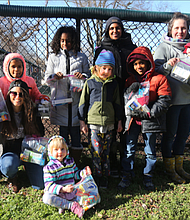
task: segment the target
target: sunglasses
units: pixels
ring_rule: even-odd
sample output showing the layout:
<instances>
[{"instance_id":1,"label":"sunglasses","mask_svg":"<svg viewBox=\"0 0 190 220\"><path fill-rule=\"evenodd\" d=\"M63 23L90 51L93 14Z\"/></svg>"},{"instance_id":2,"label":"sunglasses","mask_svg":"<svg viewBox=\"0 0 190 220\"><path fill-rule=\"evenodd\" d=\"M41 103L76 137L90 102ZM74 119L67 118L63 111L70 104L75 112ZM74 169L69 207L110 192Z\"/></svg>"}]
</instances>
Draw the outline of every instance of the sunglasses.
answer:
<instances>
[{"instance_id":1,"label":"sunglasses","mask_svg":"<svg viewBox=\"0 0 190 220\"><path fill-rule=\"evenodd\" d=\"M23 97L23 93L22 92L18 93L13 91L10 91L10 95L11 94L14 96L20 95L19 96L21 99Z\"/></svg>"}]
</instances>

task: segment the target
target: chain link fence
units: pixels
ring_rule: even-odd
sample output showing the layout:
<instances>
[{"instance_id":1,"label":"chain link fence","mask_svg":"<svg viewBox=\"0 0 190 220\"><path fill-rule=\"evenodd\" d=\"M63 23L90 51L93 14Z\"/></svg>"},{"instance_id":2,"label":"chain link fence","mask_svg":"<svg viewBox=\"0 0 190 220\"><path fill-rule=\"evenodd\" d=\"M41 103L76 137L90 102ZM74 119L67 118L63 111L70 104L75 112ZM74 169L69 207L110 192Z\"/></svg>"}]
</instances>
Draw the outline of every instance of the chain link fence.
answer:
<instances>
[{"instance_id":1,"label":"chain link fence","mask_svg":"<svg viewBox=\"0 0 190 220\"><path fill-rule=\"evenodd\" d=\"M51 51L50 45L56 30L63 25L74 26L77 30L80 37L80 50L88 56L90 66L93 64L94 48L100 45L101 40L103 39L106 21L106 19L97 19L99 16L88 18L80 16L80 19L67 16L68 17L40 17L40 13L28 16L14 16L15 12L8 12L6 16L5 10L1 10L0 15L0 76L3 76L3 71L2 66L4 57L7 53L14 52L20 53L25 58L27 65L27 75L31 76L35 79L39 89L44 94L50 94L49 88L44 81L44 77L48 56ZM160 41L162 34L167 31L167 25L163 20L154 22L154 19L147 21L137 15L137 19L133 20L129 18L126 20L122 19L126 31L131 34L132 40L137 46L147 46L153 54ZM45 126L45 136L48 137L59 133L59 126L51 125L48 117L43 117L43 122ZM122 18L124 16L119 14L121 10L117 11L117 16ZM160 141L161 136L158 136L158 144ZM142 142L141 136L138 142ZM83 142L86 138L82 136ZM170 18L173 15L169 14ZM109 16L115 16L115 14Z\"/></svg>"}]
</instances>

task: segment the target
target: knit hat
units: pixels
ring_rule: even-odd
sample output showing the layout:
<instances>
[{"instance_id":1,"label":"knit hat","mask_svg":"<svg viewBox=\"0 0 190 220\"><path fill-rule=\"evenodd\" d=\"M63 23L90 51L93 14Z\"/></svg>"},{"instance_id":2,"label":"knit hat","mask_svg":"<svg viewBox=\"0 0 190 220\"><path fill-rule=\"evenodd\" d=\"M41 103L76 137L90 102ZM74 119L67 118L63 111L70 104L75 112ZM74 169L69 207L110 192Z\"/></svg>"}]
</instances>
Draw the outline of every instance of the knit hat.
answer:
<instances>
[{"instance_id":1,"label":"knit hat","mask_svg":"<svg viewBox=\"0 0 190 220\"><path fill-rule=\"evenodd\" d=\"M187 48L190 48L190 43L188 43L183 47L185 47L185 51L184 49L183 53L187 53Z\"/></svg>"},{"instance_id":2,"label":"knit hat","mask_svg":"<svg viewBox=\"0 0 190 220\"><path fill-rule=\"evenodd\" d=\"M121 26L122 30L122 34L124 30L123 24L120 18L116 17L111 17L107 20L106 25L105 32L106 34L108 30L110 25L113 23L117 23Z\"/></svg>"},{"instance_id":3,"label":"knit hat","mask_svg":"<svg viewBox=\"0 0 190 220\"><path fill-rule=\"evenodd\" d=\"M129 59L128 63L131 63L138 59L148 61L150 60L145 56L141 54L134 54L130 56Z\"/></svg>"},{"instance_id":4,"label":"knit hat","mask_svg":"<svg viewBox=\"0 0 190 220\"><path fill-rule=\"evenodd\" d=\"M103 49L98 56L95 62L95 65L101 66L105 65L109 65L113 67L115 66L115 59L113 53L110 51Z\"/></svg>"},{"instance_id":5,"label":"knit hat","mask_svg":"<svg viewBox=\"0 0 190 220\"><path fill-rule=\"evenodd\" d=\"M23 81L19 79L17 80L15 80L11 82L10 86L8 91L9 91L13 88L15 87L19 87L23 89L28 93L29 93L29 89L33 89L31 87L27 87L29 86Z\"/></svg>"}]
</instances>

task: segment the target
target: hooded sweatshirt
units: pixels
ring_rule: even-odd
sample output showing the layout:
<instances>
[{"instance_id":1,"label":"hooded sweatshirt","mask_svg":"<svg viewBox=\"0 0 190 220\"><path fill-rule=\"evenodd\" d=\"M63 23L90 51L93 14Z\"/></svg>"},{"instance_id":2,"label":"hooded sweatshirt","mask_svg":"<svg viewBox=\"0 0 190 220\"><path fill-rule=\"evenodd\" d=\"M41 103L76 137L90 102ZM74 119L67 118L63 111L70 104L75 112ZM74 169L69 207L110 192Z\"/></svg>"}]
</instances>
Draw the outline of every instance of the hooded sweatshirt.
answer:
<instances>
[{"instance_id":1,"label":"hooded sweatshirt","mask_svg":"<svg viewBox=\"0 0 190 220\"><path fill-rule=\"evenodd\" d=\"M174 39L164 34L161 39L162 42L159 45L156 50L154 54L155 65L155 69L157 72L166 76L170 84L172 92L172 105L183 105L190 104L190 85L181 82L171 77L171 72L173 67L167 63L169 59L174 58L178 58L183 61L187 63L189 63L189 59L186 54L183 53L183 52L185 48L184 47L189 41L190 43L190 39Z\"/></svg>"},{"instance_id":2,"label":"hooded sweatshirt","mask_svg":"<svg viewBox=\"0 0 190 220\"><path fill-rule=\"evenodd\" d=\"M132 83L137 82L149 81L150 85L149 94L149 102L148 106L150 110L150 112L151 118L146 120L142 120L142 131L143 133L152 132L162 132L166 131L166 113L169 107L172 93L171 92L170 86L167 79L164 75L156 73L155 70L155 64L153 60L153 57L150 51L147 47L137 47L128 57L127 62L127 70L130 76L126 81L125 86L127 89ZM149 62L148 69L142 77L139 77L139 75L134 69L133 65L134 57L138 55L138 54L142 55L146 58L143 60L149 60L146 62ZM126 116L126 123L125 130L129 130L131 124L133 120L134 119L130 116Z\"/></svg>"},{"instance_id":3,"label":"hooded sweatshirt","mask_svg":"<svg viewBox=\"0 0 190 220\"><path fill-rule=\"evenodd\" d=\"M17 58L21 60L23 64L23 73L21 77L18 79L20 79L26 83L27 83L28 87L32 88L30 89L29 90L29 94L33 101L34 103L37 98L38 100L41 95L42 95L38 89L35 81L33 78L26 75L26 63L22 55L21 55L17 53L9 53L5 58L3 64L3 71L5 75L5 76L0 78L0 87L2 91L4 97L6 100L8 90L11 83L13 81L19 78L14 78L10 75L9 68L10 63L13 59Z\"/></svg>"}]
</instances>

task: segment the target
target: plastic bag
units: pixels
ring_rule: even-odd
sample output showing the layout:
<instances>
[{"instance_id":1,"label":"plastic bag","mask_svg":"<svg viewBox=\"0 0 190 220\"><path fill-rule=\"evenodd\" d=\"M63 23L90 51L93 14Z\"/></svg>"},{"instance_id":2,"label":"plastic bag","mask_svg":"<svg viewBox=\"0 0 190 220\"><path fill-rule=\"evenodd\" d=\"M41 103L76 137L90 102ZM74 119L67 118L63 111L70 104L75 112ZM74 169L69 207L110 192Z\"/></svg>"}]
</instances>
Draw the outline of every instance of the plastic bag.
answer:
<instances>
[{"instance_id":1,"label":"plastic bag","mask_svg":"<svg viewBox=\"0 0 190 220\"><path fill-rule=\"evenodd\" d=\"M10 119L10 115L7 108L6 103L3 96L1 89L0 90L0 122L4 121L8 121L12 120Z\"/></svg>"},{"instance_id":2,"label":"plastic bag","mask_svg":"<svg viewBox=\"0 0 190 220\"><path fill-rule=\"evenodd\" d=\"M148 105L149 101L149 91L150 85L149 81L146 81L141 83L141 88L135 93L132 92L128 94L124 94L125 104L125 113L126 115L130 115L130 111L136 110L140 110L149 113L147 112L151 112L150 111L147 105Z\"/></svg>"},{"instance_id":3,"label":"plastic bag","mask_svg":"<svg viewBox=\"0 0 190 220\"><path fill-rule=\"evenodd\" d=\"M70 90L74 92L81 92L83 88L84 84L85 79L84 81L84 79L79 79L74 76L70 76L69 78L70 82Z\"/></svg>"},{"instance_id":4,"label":"plastic bag","mask_svg":"<svg viewBox=\"0 0 190 220\"><path fill-rule=\"evenodd\" d=\"M180 60L180 61L175 64L171 72L171 77L172 77L181 82L185 83L190 84L190 65Z\"/></svg>"},{"instance_id":5,"label":"plastic bag","mask_svg":"<svg viewBox=\"0 0 190 220\"><path fill-rule=\"evenodd\" d=\"M77 201L83 208L86 211L98 203L100 203L101 199L98 190L98 188L92 176L93 175L87 175L87 176L83 178L76 184L74 186L75 192L76 190Z\"/></svg>"},{"instance_id":6,"label":"plastic bag","mask_svg":"<svg viewBox=\"0 0 190 220\"><path fill-rule=\"evenodd\" d=\"M47 148L48 138L42 137L30 137L26 136L22 142L22 152L20 156L20 158L22 161L29 162L41 165L41 166L45 165L46 158L47 152Z\"/></svg>"},{"instance_id":7,"label":"plastic bag","mask_svg":"<svg viewBox=\"0 0 190 220\"><path fill-rule=\"evenodd\" d=\"M50 108L51 106L50 99L49 97L45 95L41 95L37 101L36 99L36 102L38 110L38 115L43 117L47 116L48 118L50 114Z\"/></svg>"},{"instance_id":8,"label":"plastic bag","mask_svg":"<svg viewBox=\"0 0 190 220\"><path fill-rule=\"evenodd\" d=\"M71 97L70 84L69 77L64 77L63 79L51 81L51 86L50 84L51 90L51 104L54 106L62 105L65 104L72 103L72 101L73 101Z\"/></svg>"}]
</instances>

